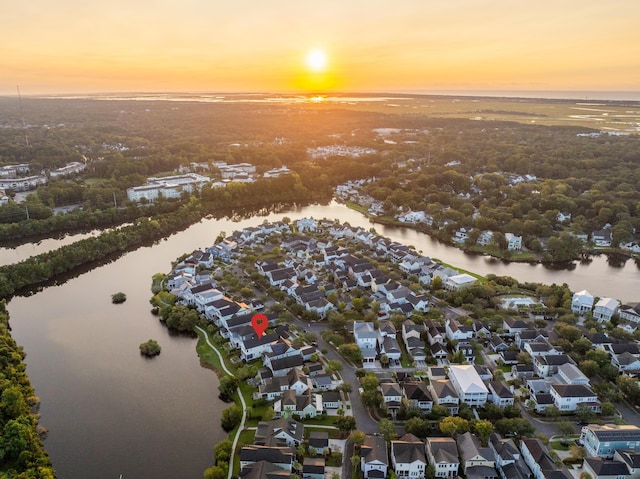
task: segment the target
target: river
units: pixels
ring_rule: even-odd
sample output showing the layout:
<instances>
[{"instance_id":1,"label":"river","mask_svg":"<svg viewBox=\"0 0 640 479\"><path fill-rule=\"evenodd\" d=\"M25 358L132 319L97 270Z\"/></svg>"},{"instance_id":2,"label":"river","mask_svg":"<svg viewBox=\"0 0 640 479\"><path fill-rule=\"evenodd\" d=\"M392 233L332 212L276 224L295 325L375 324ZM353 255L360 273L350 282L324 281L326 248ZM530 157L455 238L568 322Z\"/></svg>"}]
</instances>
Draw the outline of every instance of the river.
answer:
<instances>
[{"instance_id":1,"label":"river","mask_svg":"<svg viewBox=\"0 0 640 479\"><path fill-rule=\"evenodd\" d=\"M50 287L29 297L16 297L9 304L14 339L27 351L27 372L41 400L41 424L50 430L45 444L60 479L124 478L201 478L203 470L211 465L213 445L226 437L219 425L221 410L226 407L217 397L217 377L199 366L194 339L171 335L151 313L149 305L151 277L156 272L168 272L173 260L184 253L210 245L219 234L287 216L294 220L306 216L337 218L354 226L373 227L381 234L415 247L426 255L480 274L510 275L523 281L566 283L574 290L587 289L596 296L612 296L625 301L640 301L640 271L632 260L618 268L610 267L605 256L596 257L589 264L579 264L572 270L553 270L540 265L510 264L480 256L471 256L410 229L373 225L359 213L334 202L328 205L314 205L236 221L228 219L207 219L150 247L141 248L58 286ZM152 360L140 357L138 345L151 338L159 341L162 354ZM126 293L127 301L120 305L111 305L111 294L119 291ZM35 254L52 248L52 242L32 246Z\"/></svg>"}]
</instances>

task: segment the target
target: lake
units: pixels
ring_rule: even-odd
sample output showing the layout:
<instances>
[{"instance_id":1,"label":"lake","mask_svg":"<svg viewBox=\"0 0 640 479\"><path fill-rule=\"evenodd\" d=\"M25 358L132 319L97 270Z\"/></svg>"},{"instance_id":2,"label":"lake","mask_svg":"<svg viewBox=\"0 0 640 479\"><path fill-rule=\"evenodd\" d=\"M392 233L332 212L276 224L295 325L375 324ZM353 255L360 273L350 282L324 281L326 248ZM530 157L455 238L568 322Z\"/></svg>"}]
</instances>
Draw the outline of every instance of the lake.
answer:
<instances>
[{"instance_id":1,"label":"lake","mask_svg":"<svg viewBox=\"0 0 640 479\"><path fill-rule=\"evenodd\" d=\"M510 275L522 281L567 284L574 290L587 289L596 296L612 296L625 301L640 301L640 271L632 260L620 267L610 267L605 256L596 257L589 264L579 264L572 270L556 270L537 265L506 263L481 256L468 255L455 248L444 245L415 230L371 224L368 219L338 203L288 209L282 212L235 221L228 219L207 219L150 247L141 248L58 286L50 287L29 297L16 297L8 305L14 338L26 351L27 372L41 402L41 424L50 430L45 442L59 479L128 478L152 477L156 479L201 478L203 470L212 464L213 445L226 437L219 425L221 411L227 406L217 398L218 379L211 371L201 368L195 351L195 339L171 335L150 311L151 277L156 272L168 273L173 260L184 253L211 245L220 232L229 232L287 216L294 220L307 216L337 218L354 226L375 227L380 234L415 247L426 255L480 274ZM157 339L163 352L153 360L140 357L138 345L149 339ZM111 294L120 291L127 295L127 301L119 306L111 304ZM31 246L35 254L55 247L55 240Z\"/></svg>"}]
</instances>

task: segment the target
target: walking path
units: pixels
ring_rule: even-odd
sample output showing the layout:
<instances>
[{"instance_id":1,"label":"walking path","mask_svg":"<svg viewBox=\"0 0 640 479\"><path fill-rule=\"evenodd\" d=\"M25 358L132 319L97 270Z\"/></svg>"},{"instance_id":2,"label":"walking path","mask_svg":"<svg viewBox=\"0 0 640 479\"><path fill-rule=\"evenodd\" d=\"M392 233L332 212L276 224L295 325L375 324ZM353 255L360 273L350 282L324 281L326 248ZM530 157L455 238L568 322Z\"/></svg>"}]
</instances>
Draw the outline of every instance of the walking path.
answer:
<instances>
[{"instance_id":1,"label":"walking path","mask_svg":"<svg viewBox=\"0 0 640 479\"><path fill-rule=\"evenodd\" d=\"M240 425L239 425L233 441L229 463L228 479L232 478L234 459L235 452L240 434L244 429L246 418L247 407L240 388L238 386L237 392L242 404L242 417ZM197 330L202 333L206 342L212 350L216 353L220 360L221 365L226 374L235 378L235 376L227 367L221 354L215 346L210 341L207 332L199 326L195 326Z\"/></svg>"}]
</instances>

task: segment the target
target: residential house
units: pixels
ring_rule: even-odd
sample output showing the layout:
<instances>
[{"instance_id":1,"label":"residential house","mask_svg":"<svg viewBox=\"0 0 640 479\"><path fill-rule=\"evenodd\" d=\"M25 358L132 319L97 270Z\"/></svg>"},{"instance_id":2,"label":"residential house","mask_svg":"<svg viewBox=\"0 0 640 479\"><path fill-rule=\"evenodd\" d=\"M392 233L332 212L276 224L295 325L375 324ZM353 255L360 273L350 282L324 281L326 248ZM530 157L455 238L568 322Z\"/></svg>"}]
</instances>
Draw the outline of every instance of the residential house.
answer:
<instances>
[{"instance_id":1,"label":"residential house","mask_svg":"<svg viewBox=\"0 0 640 479\"><path fill-rule=\"evenodd\" d=\"M339 392L335 391L326 391L321 393L323 409L325 410L332 409L338 409L341 407L342 403Z\"/></svg>"},{"instance_id":2,"label":"residential house","mask_svg":"<svg viewBox=\"0 0 640 479\"><path fill-rule=\"evenodd\" d=\"M448 277L444 283L444 288L448 291L456 291L466 287L470 286L476 283L477 279L469 274L464 273Z\"/></svg>"},{"instance_id":3,"label":"residential house","mask_svg":"<svg viewBox=\"0 0 640 479\"><path fill-rule=\"evenodd\" d=\"M463 326L455 319L448 319L445 324L445 331L447 339L451 341L465 341L474 338L474 330L472 326Z\"/></svg>"},{"instance_id":4,"label":"residential house","mask_svg":"<svg viewBox=\"0 0 640 479\"><path fill-rule=\"evenodd\" d=\"M373 329L373 323L368 322L356 321L353 324L353 333L356 343L360 349L375 349L377 344L378 333Z\"/></svg>"},{"instance_id":5,"label":"residential house","mask_svg":"<svg viewBox=\"0 0 640 479\"><path fill-rule=\"evenodd\" d=\"M548 451L540 439L528 438L523 438L520 443L520 448L523 459L531 471L534 478L537 479L548 479L549 472L558 470L557 469L555 462L550 456Z\"/></svg>"},{"instance_id":6,"label":"residential house","mask_svg":"<svg viewBox=\"0 0 640 479\"><path fill-rule=\"evenodd\" d=\"M633 303L626 303L619 307L618 313L621 319L629 321L636 323L640 323L640 303L635 302Z\"/></svg>"},{"instance_id":7,"label":"residential house","mask_svg":"<svg viewBox=\"0 0 640 479\"><path fill-rule=\"evenodd\" d=\"M406 381L402 383L403 395L410 407L415 407L427 414L431 412L433 405L433 401L427 385L424 382Z\"/></svg>"},{"instance_id":8,"label":"residential house","mask_svg":"<svg viewBox=\"0 0 640 479\"><path fill-rule=\"evenodd\" d=\"M449 376L451 383L455 389L461 401L473 407L482 406L486 403L488 395L488 390L479 376L473 365L452 365L449 370Z\"/></svg>"},{"instance_id":9,"label":"residential house","mask_svg":"<svg viewBox=\"0 0 640 479\"><path fill-rule=\"evenodd\" d=\"M610 247L612 243L612 235L611 230L605 229L607 230L601 230L593 231L592 236L592 241L595 246L604 247Z\"/></svg>"},{"instance_id":10,"label":"residential house","mask_svg":"<svg viewBox=\"0 0 640 479\"><path fill-rule=\"evenodd\" d=\"M502 439L496 433L492 433L489 439L489 446L495 455L496 461L496 467L500 475L500 479L530 479L530 471L522 459L519 451L512 439Z\"/></svg>"},{"instance_id":11,"label":"residential house","mask_svg":"<svg viewBox=\"0 0 640 479\"><path fill-rule=\"evenodd\" d=\"M516 334L531 328L531 325L527 322L523 320L511 317L506 317L503 321L502 327L505 335L515 336Z\"/></svg>"},{"instance_id":12,"label":"residential house","mask_svg":"<svg viewBox=\"0 0 640 479\"><path fill-rule=\"evenodd\" d=\"M289 446L296 447L302 443L304 439L304 425L292 419L281 418L270 421L262 421L258 423L254 439L254 444L258 445L285 444Z\"/></svg>"},{"instance_id":13,"label":"residential house","mask_svg":"<svg viewBox=\"0 0 640 479\"><path fill-rule=\"evenodd\" d=\"M303 479L324 479L325 471L325 457L320 458L306 457L303 460L302 475Z\"/></svg>"},{"instance_id":14,"label":"residential house","mask_svg":"<svg viewBox=\"0 0 640 479\"><path fill-rule=\"evenodd\" d=\"M447 407L449 410L450 415L458 415L460 399L455 389L450 380L434 380L432 379L429 386L431 391L433 400L437 405Z\"/></svg>"},{"instance_id":15,"label":"residential house","mask_svg":"<svg viewBox=\"0 0 640 479\"><path fill-rule=\"evenodd\" d=\"M518 354L519 356L519 351L510 349L505 351L500 351L499 354L500 358L505 365L517 365L519 362Z\"/></svg>"},{"instance_id":16,"label":"residential house","mask_svg":"<svg viewBox=\"0 0 640 479\"><path fill-rule=\"evenodd\" d=\"M629 479L640 479L640 453L636 452L617 450L614 455L614 459L621 461L625 463L629 472L630 477Z\"/></svg>"},{"instance_id":17,"label":"residential house","mask_svg":"<svg viewBox=\"0 0 640 479\"><path fill-rule=\"evenodd\" d=\"M640 360L637 356L632 354L628 351L624 351L623 353L616 355L612 355L612 364L618 368L621 373L629 373L636 372L640 370Z\"/></svg>"},{"instance_id":18,"label":"residential house","mask_svg":"<svg viewBox=\"0 0 640 479\"><path fill-rule=\"evenodd\" d=\"M387 477L387 471L389 465L386 442L383 436L379 435L366 435L365 440L360 449L361 463L361 468L365 479L383 479Z\"/></svg>"},{"instance_id":19,"label":"residential house","mask_svg":"<svg viewBox=\"0 0 640 479\"><path fill-rule=\"evenodd\" d=\"M542 341L530 342L524 344L523 350L533 357L541 356L546 355L556 355L562 353L562 350L551 345L546 339Z\"/></svg>"},{"instance_id":20,"label":"residential house","mask_svg":"<svg viewBox=\"0 0 640 479\"><path fill-rule=\"evenodd\" d=\"M640 428L634 425L623 425L607 424L603 425L591 424L582 428L580 441L589 456L599 456L608 459L612 459L617 451L627 451L640 452Z\"/></svg>"},{"instance_id":21,"label":"residential house","mask_svg":"<svg viewBox=\"0 0 640 479\"><path fill-rule=\"evenodd\" d=\"M586 407L596 412L600 412L601 406L596 394L588 387L581 384L577 385L565 384L551 384L550 391L554 401L554 405L562 412L569 412L574 411L581 406Z\"/></svg>"},{"instance_id":22,"label":"residential house","mask_svg":"<svg viewBox=\"0 0 640 479\"><path fill-rule=\"evenodd\" d=\"M489 381L488 385L489 395L489 400L494 404L503 407L514 404L514 396L512 388L508 387L501 381Z\"/></svg>"},{"instance_id":23,"label":"residential house","mask_svg":"<svg viewBox=\"0 0 640 479\"><path fill-rule=\"evenodd\" d=\"M560 366L572 362L568 355L564 354L551 354L549 355L539 355L533 356L533 366L536 374L541 377L546 378L551 376L557 373Z\"/></svg>"},{"instance_id":24,"label":"residential house","mask_svg":"<svg viewBox=\"0 0 640 479\"><path fill-rule=\"evenodd\" d=\"M287 469L283 469L265 460L251 463L241 469L240 476L244 479L289 479L292 473Z\"/></svg>"},{"instance_id":25,"label":"residential house","mask_svg":"<svg viewBox=\"0 0 640 479\"><path fill-rule=\"evenodd\" d=\"M579 384L589 386L590 382L588 377L584 375L576 365L571 363L566 363L561 365L557 368L557 372L558 376L564 384L571 384L575 385Z\"/></svg>"},{"instance_id":26,"label":"residential house","mask_svg":"<svg viewBox=\"0 0 640 479\"><path fill-rule=\"evenodd\" d=\"M380 387L384 404L389 414L395 419L396 415L400 408L402 403L403 394L402 393L402 389L398 383L393 382L391 383L381 383Z\"/></svg>"},{"instance_id":27,"label":"residential house","mask_svg":"<svg viewBox=\"0 0 640 479\"><path fill-rule=\"evenodd\" d=\"M274 403L274 410L277 416L290 417L295 415L301 418L313 418L321 414L323 410L322 403L322 398L319 394L315 394L310 390L305 391L302 395L297 396L294 390L285 390L282 394L281 398Z\"/></svg>"},{"instance_id":28,"label":"residential house","mask_svg":"<svg viewBox=\"0 0 640 479\"><path fill-rule=\"evenodd\" d=\"M391 441L391 461L393 470L397 477L412 478L416 479L425 477L427 463L425 455L425 447L423 442L415 436L411 434L406 434L399 439Z\"/></svg>"},{"instance_id":29,"label":"residential house","mask_svg":"<svg viewBox=\"0 0 640 479\"><path fill-rule=\"evenodd\" d=\"M500 352L509 350L509 346L504 341L501 337L496 335L491 338L489 342L489 346L493 352L499 353Z\"/></svg>"},{"instance_id":30,"label":"residential house","mask_svg":"<svg viewBox=\"0 0 640 479\"><path fill-rule=\"evenodd\" d=\"M380 351L380 355L386 355L390 361L400 361L401 357L401 349L398 342L395 338L387 335L379 346Z\"/></svg>"},{"instance_id":31,"label":"residential house","mask_svg":"<svg viewBox=\"0 0 640 479\"><path fill-rule=\"evenodd\" d=\"M593 311L593 317L600 322L610 322L613 315L617 313L620 303L616 300L612 298L601 298L596 304Z\"/></svg>"},{"instance_id":32,"label":"residential house","mask_svg":"<svg viewBox=\"0 0 640 479\"><path fill-rule=\"evenodd\" d=\"M507 249L510 251L520 251L522 248L522 236L517 236L511 233L505 233L505 238L507 242Z\"/></svg>"},{"instance_id":33,"label":"residential house","mask_svg":"<svg viewBox=\"0 0 640 479\"><path fill-rule=\"evenodd\" d=\"M583 315L588 312L592 310L594 302L594 296L586 290L584 290L574 293L572 299L571 310L579 315Z\"/></svg>"},{"instance_id":34,"label":"residential house","mask_svg":"<svg viewBox=\"0 0 640 479\"><path fill-rule=\"evenodd\" d=\"M293 468L293 464L295 460L295 448L288 446L267 446L254 444L242 447L239 455L241 471L260 462L265 462L277 466L280 470L287 471L287 477L290 475Z\"/></svg>"},{"instance_id":35,"label":"residential house","mask_svg":"<svg viewBox=\"0 0 640 479\"><path fill-rule=\"evenodd\" d=\"M478 477L493 478L497 477L497 471L495 471L495 453L488 447L482 447L478 438L469 432L458 436L456 440L460 458L460 464L467 478L474 477Z\"/></svg>"},{"instance_id":36,"label":"residential house","mask_svg":"<svg viewBox=\"0 0 640 479\"><path fill-rule=\"evenodd\" d=\"M455 343L454 350L463 354L466 363L470 364L474 364L475 360L475 349L473 345L468 341L460 341Z\"/></svg>"},{"instance_id":37,"label":"residential house","mask_svg":"<svg viewBox=\"0 0 640 479\"><path fill-rule=\"evenodd\" d=\"M630 473L626 463L622 461L616 460L604 459L600 457L590 457L585 459L583 466L583 470L595 479L629 479Z\"/></svg>"},{"instance_id":38,"label":"residential house","mask_svg":"<svg viewBox=\"0 0 640 479\"><path fill-rule=\"evenodd\" d=\"M455 440L451 438L439 437L428 437L426 440L426 453L430 464L434 466L435 470L435 477L446 478L453 478L457 477L460 464L457 445Z\"/></svg>"}]
</instances>

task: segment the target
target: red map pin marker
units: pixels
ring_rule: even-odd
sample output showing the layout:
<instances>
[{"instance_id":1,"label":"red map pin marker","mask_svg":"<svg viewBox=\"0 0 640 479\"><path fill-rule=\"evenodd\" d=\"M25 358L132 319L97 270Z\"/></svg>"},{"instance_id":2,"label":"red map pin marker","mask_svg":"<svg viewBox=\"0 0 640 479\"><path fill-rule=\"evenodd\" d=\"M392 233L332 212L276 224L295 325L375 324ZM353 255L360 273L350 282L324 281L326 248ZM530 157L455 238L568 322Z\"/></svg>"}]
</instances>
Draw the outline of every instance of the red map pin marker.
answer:
<instances>
[{"instance_id":1,"label":"red map pin marker","mask_svg":"<svg viewBox=\"0 0 640 479\"><path fill-rule=\"evenodd\" d=\"M268 325L268 321L267 317L263 314L255 314L251 320L251 325L260 339L263 335Z\"/></svg>"}]
</instances>

